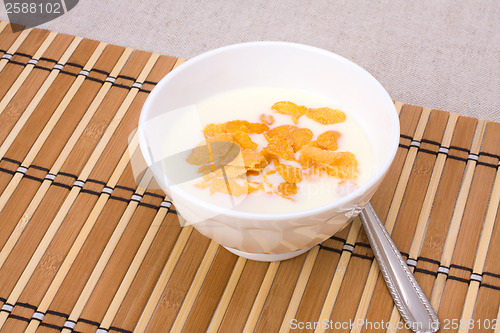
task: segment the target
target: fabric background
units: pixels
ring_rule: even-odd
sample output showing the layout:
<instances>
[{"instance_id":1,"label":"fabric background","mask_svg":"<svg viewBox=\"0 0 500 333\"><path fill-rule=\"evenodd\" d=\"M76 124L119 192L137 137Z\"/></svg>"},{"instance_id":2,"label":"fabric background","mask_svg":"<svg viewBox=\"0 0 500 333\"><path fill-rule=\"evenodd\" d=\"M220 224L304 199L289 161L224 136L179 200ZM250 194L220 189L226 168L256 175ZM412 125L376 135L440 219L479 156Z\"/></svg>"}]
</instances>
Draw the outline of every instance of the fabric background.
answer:
<instances>
[{"instance_id":1,"label":"fabric background","mask_svg":"<svg viewBox=\"0 0 500 333\"><path fill-rule=\"evenodd\" d=\"M471 0L372 1L286 0L265 1L261 0L207 0L203 1L189 0L178 1L168 0L132 1L117 0L81 0L76 7L64 15L39 27L59 32L91 38L110 43L183 58L189 58L216 47L240 42L262 40L279 40L303 43L333 51L359 64L375 76L388 91L393 99L407 103L446 110L464 115L500 122L500 25L500 2L496 0L475 1ZM0 20L8 21L4 6L0 5Z\"/></svg>"}]
</instances>

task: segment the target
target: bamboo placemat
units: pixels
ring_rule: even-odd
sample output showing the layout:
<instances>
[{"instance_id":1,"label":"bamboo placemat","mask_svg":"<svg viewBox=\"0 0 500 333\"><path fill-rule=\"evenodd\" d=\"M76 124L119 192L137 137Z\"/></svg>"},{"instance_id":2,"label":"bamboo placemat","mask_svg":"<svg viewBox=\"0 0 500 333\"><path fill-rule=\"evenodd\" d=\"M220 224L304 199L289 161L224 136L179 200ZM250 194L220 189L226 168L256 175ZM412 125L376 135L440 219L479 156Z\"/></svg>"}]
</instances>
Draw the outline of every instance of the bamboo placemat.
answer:
<instances>
[{"instance_id":1,"label":"bamboo placemat","mask_svg":"<svg viewBox=\"0 0 500 333\"><path fill-rule=\"evenodd\" d=\"M296 331L381 332L380 325L391 323L394 328L401 319L385 286L358 218L347 228L301 256L283 262L261 263L237 257L188 227L179 227L175 209L161 191L147 188L152 176L147 172L137 185L130 165L129 136L136 127L141 107L154 85L183 60L38 29L28 29L14 34L6 23L0 22L0 318L1 332L41 331L112 332L209 331L232 332L279 332ZM500 171L500 124L395 102L401 121L401 140L395 161L372 203L441 319L442 331L499 332L500 276ZM131 148L137 148L137 138L131 138Z\"/></svg>"}]
</instances>

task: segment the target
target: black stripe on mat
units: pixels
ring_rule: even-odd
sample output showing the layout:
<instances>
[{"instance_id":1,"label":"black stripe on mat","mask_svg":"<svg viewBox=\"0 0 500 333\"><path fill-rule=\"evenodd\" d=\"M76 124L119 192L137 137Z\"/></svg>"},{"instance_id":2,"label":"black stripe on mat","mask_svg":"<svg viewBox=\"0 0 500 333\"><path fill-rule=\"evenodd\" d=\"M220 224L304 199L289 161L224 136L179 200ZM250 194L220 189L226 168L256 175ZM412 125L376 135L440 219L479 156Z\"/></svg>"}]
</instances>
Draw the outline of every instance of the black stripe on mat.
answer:
<instances>
[{"instance_id":1,"label":"black stripe on mat","mask_svg":"<svg viewBox=\"0 0 500 333\"><path fill-rule=\"evenodd\" d=\"M123 197L114 195L110 195L109 199L115 200L127 203L127 204L133 201L139 202L139 206L155 210L159 210L161 207L161 205L155 205L146 203L130 198ZM108 193L94 191L83 188L80 187L80 193L85 193L97 196ZM52 185L70 190L76 185L71 186L60 182L51 181L51 185ZM46 179L24 174L23 173L23 178L33 180L41 183ZM117 188L132 192L135 195L135 189L125 186L120 185L116 185L115 188ZM164 199L164 196L159 195L151 192L145 192L142 197L147 195L158 198ZM98 180L89 179L86 181L100 184L106 187L106 183ZM1 168L0 167L0 172L7 173L13 175L17 172ZM58 174L77 179L77 176L69 173L58 173ZM169 210L169 213L177 214L177 211L173 210ZM40 169L46 170L44 167Z\"/></svg>"},{"instance_id":2,"label":"black stripe on mat","mask_svg":"<svg viewBox=\"0 0 500 333\"><path fill-rule=\"evenodd\" d=\"M10 158L4 157L0 160L3 160L17 165L21 165L21 162Z\"/></svg>"},{"instance_id":3,"label":"black stripe on mat","mask_svg":"<svg viewBox=\"0 0 500 333\"><path fill-rule=\"evenodd\" d=\"M79 73L73 73L62 69L54 68L49 68L37 65L33 67L46 71L59 70L60 73L76 77L80 75ZM93 71L99 73L107 75L106 79L102 80L86 75L85 78L90 80L96 82L103 84L105 82L111 82L105 80L110 77L106 71L92 68L89 72ZM136 79L129 76L123 75L118 75L115 79L120 78L132 81L141 85L146 84L156 85L158 82L146 81L142 83L136 81ZM129 90L134 87L121 84L113 83L112 82L112 86ZM25 67L29 63L24 63L12 60L13 59L7 59L9 63ZM75 63L68 62L65 64L59 64L64 67L66 65L78 68L83 69L83 66ZM38 60L50 61L55 64L59 63L55 60L43 57ZM141 87L138 92L150 93L152 91L149 89L145 89Z\"/></svg>"},{"instance_id":4,"label":"black stripe on mat","mask_svg":"<svg viewBox=\"0 0 500 333\"><path fill-rule=\"evenodd\" d=\"M409 136L410 135L400 134L400 137L404 139L412 140L413 142L413 137Z\"/></svg>"},{"instance_id":5,"label":"black stripe on mat","mask_svg":"<svg viewBox=\"0 0 500 333\"><path fill-rule=\"evenodd\" d=\"M449 275L447 278L448 280L452 280L462 282L468 284L470 283L470 280L464 278L456 277L458 276L453 276Z\"/></svg>"},{"instance_id":6,"label":"black stripe on mat","mask_svg":"<svg viewBox=\"0 0 500 333\"><path fill-rule=\"evenodd\" d=\"M65 319L69 318L69 315L68 315L64 313L52 310L47 310L45 313L45 315L52 315L64 318Z\"/></svg>"},{"instance_id":7,"label":"black stripe on mat","mask_svg":"<svg viewBox=\"0 0 500 333\"><path fill-rule=\"evenodd\" d=\"M47 71L58 70L63 74L69 75L77 78L80 74L67 71L63 69L53 68L49 68L37 65L33 67L43 70ZM132 81L141 85L141 86L145 83L137 82L136 79L129 76L123 75L119 75L115 78L121 78ZM68 62L60 65L64 67L69 66L78 68L82 69L85 66L74 63ZM103 84L105 82L107 82L106 79L103 80L92 77L88 75L85 75L85 78L89 80ZM123 84L112 83L112 86L129 90L133 88L132 86L123 85ZM11 59L7 59L9 63L25 67L28 63L24 63L16 61ZM110 74L105 71L93 68L88 71L90 72L93 71L99 73L107 75L108 79ZM40 58L39 60L49 61L58 64L58 62L52 59L44 58ZM150 93L152 90L140 88L139 91L141 92ZM148 84L156 85L157 83L147 81Z\"/></svg>"},{"instance_id":8,"label":"black stripe on mat","mask_svg":"<svg viewBox=\"0 0 500 333\"><path fill-rule=\"evenodd\" d=\"M10 61L7 63L18 65L23 66L23 67L27 65L27 63L24 63L12 60L8 60Z\"/></svg>"},{"instance_id":9,"label":"black stripe on mat","mask_svg":"<svg viewBox=\"0 0 500 333\"><path fill-rule=\"evenodd\" d=\"M53 185L57 187L66 188L64 189L71 190L72 188L72 186L68 185L58 182L52 182L51 185Z\"/></svg>"},{"instance_id":10,"label":"black stripe on mat","mask_svg":"<svg viewBox=\"0 0 500 333\"><path fill-rule=\"evenodd\" d=\"M451 264L449 267L450 269L452 268L456 268L462 270L467 271L471 273L473 272L473 269L468 267L463 266L455 264Z\"/></svg>"},{"instance_id":11,"label":"black stripe on mat","mask_svg":"<svg viewBox=\"0 0 500 333\"><path fill-rule=\"evenodd\" d=\"M79 178L75 175L70 173L64 172L59 172L56 174L63 176L75 179L76 180Z\"/></svg>"},{"instance_id":12,"label":"black stripe on mat","mask_svg":"<svg viewBox=\"0 0 500 333\"><path fill-rule=\"evenodd\" d=\"M101 84L102 84L106 81L99 79L89 76L87 76L86 79L92 81L97 82Z\"/></svg>"},{"instance_id":13,"label":"black stripe on mat","mask_svg":"<svg viewBox=\"0 0 500 333\"><path fill-rule=\"evenodd\" d=\"M34 68L35 69L39 69L44 70L50 72L53 70L53 69L41 66L36 65Z\"/></svg>"},{"instance_id":14,"label":"black stripe on mat","mask_svg":"<svg viewBox=\"0 0 500 333\"><path fill-rule=\"evenodd\" d=\"M435 142L437 141L430 140L423 138L419 141L422 143L426 143L438 146L438 147L442 145L441 144L440 142Z\"/></svg>"},{"instance_id":15,"label":"black stripe on mat","mask_svg":"<svg viewBox=\"0 0 500 333\"><path fill-rule=\"evenodd\" d=\"M113 188L117 189L121 189L126 190L131 192L135 192L135 189L128 187L120 185L117 185Z\"/></svg>"},{"instance_id":16,"label":"black stripe on mat","mask_svg":"<svg viewBox=\"0 0 500 333\"><path fill-rule=\"evenodd\" d=\"M365 255L358 254L356 253L352 253L351 256L366 260L371 261L373 261L374 257Z\"/></svg>"},{"instance_id":17,"label":"black stripe on mat","mask_svg":"<svg viewBox=\"0 0 500 333\"><path fill-rule=\"evenodd\" d=\"M122 333L132 333L134 332L124 329L113 326L110 326L109 331L116 331Z\"/></svg>"},{"instance_id":18,"label":"black stripe on mat","mask_svg":"<svg viewBox=\"0 0 500 333\"><path fill-rule=\"evenodd\" d=\"M356 241L355 246L359 246L367 248L371 248L372 247L368 244L361 242L357 242Z\"/></svg>"},{"instance_id":19,"label":"black stripe on mat","mask_svg":"<svg viewBox=\"0 0 500 333\"><path fill-rule=\"evenodd\" d=\"M481 156L485 156L494 158L499 159L500 159L500 155L493 154L485 152L479 152L479 154L477 155Z\"/></svg>"},{"instance_id":20,"label":"black stripe on mat","mask_svg":"<svg viewBox=\"0 0 500 333\"><path fill-rule=\"evenodd\" d=\"M50 171L50 170L44 167L43 167L36 165L31 165L28 167L35 169L43 171L47 173Z\"/></svg>"},{"instance_id":21,"label":"black stripe on mat","mask_svg":"<svg viewBox=\"0 0 500 333\"><path fill-rule=\"evenodd\" d=\"M465 148L452 145L450 145L449 147L450 151L451 149L461 151L468 153L470 153L470 149Z\"/></svg>"},{"instance_id":22,"label":"black stripe on mat","mask_svg":"<svg viewBox=\"0 0 500 333\"><path fill-rule=\"evenodd\" d=\"M69 71L61 70L60 69L60 73L63 74L69 75L74 77L78 77L79 74L70 72Z\"/></svg>"},{"instance_id":23,"label":"black stripe on mat","mask_svg":"<svg viewBox=\"0 0 500 333\"><path fill-rule=\"evenodd\" d=\"M500 275L498 274L487 272L483 272L482 275L485 276L489 276L494 277L500 279Z\"/></svg>"},{"instance_id":24,"label":"black stripe on mat","mask_svg":"<svg viewBox=\"0 0 500 333\"><path fill-rule=\"evenodd\" d=\"M438 272L434 272L429 270L423 269L416 267L414 270L415 273L420 272L418 273L423 273L434 276L435 277L437 277Z\"/></svg>"},{"instance_id":25,"label":"black stripe on mat","mask_svg":"<svg viewBox=\"0 0 500 333\"><path fill-rule=\"evenodd\" d=\"M29 58L30 59L34 57L25 53L17 52L16 51L13 55L13 56L17 55L23 57Z\"/></svg>"},{"instance_id":26,"label":"black stripe on mat","mask_svg":"<svg viewBox=\"0 0 500 333\"><path fill-rule=\"evenodd\" d=\"M44 57L40 57L39 60L40 61L45 61L50 62L56 64L58 63L58 61L53 59Z\"/></svg>"},{"instance_id":27,"label":"black stripe on mat","mask_svg":"<svg viewBox=\"0 0 500 333\"><path fill-rule=\"evenodd\" d=\"M79 322L95 326L99 327L100 325L101 324L95 321L90 320L82 318L80 318L76 321Z\"/></svg>"},{"instance_id":28,"label":"black stripe on mat","mask_svg":"<svg viewBox=\"0 0 500 333\"><path fill-rule=\"evenodd\" d=\"M137 79L126 75L120 75L122 74L116 76L116 80L117 79L119 78L132 81L135 82L136 80Z\"/></svg>"},{"instance_id":29,"label":"black stripe on mat","mask_svg":"<svg viewBox=\"0 0 500 333\"><path fill-rule=\"evenodd\" d=\"M0 172L2 172L12 175L13 175L17 172L3 168L0 167Z\"/></svg>"},{"instance_id":30,"label":"black stripe on mat","mask_svg":"<svg viewBox=\"0 0 500 333\"><path fill-rule=\"evenodd\" d=\"M53 324L43 323L45 322L41 322L40 321L39 326L41 326L54 329L60 331L61 331L65 328L62 326L58 326ZM36 318L32 318L35 320L36 320Z\"/></svg>"},{"instance_id":31,"label":"black stripe on mat","mask_svg":"<svg viewBox=\"0 0 500 333\"><path fill-rule=\"evenodd\" d=\"M424 257L419 256L417 259L417 261L423 261L438 265L439 267L440 263L440 262L436 260Z\"/></svg>"},{"instance_id":32,"label":"black stripe on mat","mask_svg":"<svg viewBox=\"0 0 500 333\"><path fill-rule=\"evenodd\" d=\"M9 318L13 319L18 320L29 323L30 321L30 319L17 315L15 315L11 313L8 315L8 319Z\"/></svg>"},{"instance_id":33,"label":"black stripe on mat","mask_svg":"<svg viewBox=\"0 0 500 333\"><path fill-rule=\"evenodd\" d=\"M106 75L107 76L111 75L110 74L110 73L103 70L97 69L98 68L93 68L89 71L92 72L94 72Z\"/></svg>"},{"instance_id":34,"label":"black stripe on mat","mask_svg":"<svg viewBox=\"0 0 500 333\"><path fill-rule=\"evenodd\" d=\"M68 66L75 67L81 69L85 68L83 67L85 66L75 63L71 62L67 62L63 65Z\"/></svg>"},{"instance_id":35,"label":"black stripe on mat","mask_svg":"<svg viewBox=\"0 0 500 333\"><path fill-rule=\"evenodd\" d=\"M165 196L164 196L154 193L146 191L147 192L144 192L143 196L150 196L162 199L165 199Z\"/></svg>"},{"instance_id":36,"label":"black stripe on mat","mask_svg":"<svg viewBox=\"0 0 500 333\"><path fill-rule=\"evenodd\" d=\"M102 192L98 192L86 189L82 189L81 188L80 193L85 193L97 196L99 196L103 193Z\"/></svg>"},{"instance_id":37,"label":"black stripe on mat","mask_svg":"<svg viewBox=\"0 0 500 333\"><path fill-rule=\"evenodd\" d=\"M319 244L320 249L326 250L327 251L336 253L341 254L342 252L342 250L329 247L325 246L321 244Z\"/></svg>"},{"instance_id":38,"label":"black stripe on mat","mask_svg":"<svg viewBox=\"0 0 500 333\"><path fill-rule=\"evenodd\" d=\"M22 302L17 302L16 301L15 306L20 306L20 307L32 309L34 311L38 310L36 309L38 308L34 305L28 303Z\"/></svg>"},{"instance_id":39,"label":"black stripe on mat","mask_svg":"<svg viewBox=\"0 0 500 333\"><path fill-rule=\"evenodd\" d=\"M93 179L87 179L86 182L89 182L94 183L104 186L108 185L103 181L101 181ZM75 176L77 180L77 178L79 177Z\"/></svg>"}]
</instances>

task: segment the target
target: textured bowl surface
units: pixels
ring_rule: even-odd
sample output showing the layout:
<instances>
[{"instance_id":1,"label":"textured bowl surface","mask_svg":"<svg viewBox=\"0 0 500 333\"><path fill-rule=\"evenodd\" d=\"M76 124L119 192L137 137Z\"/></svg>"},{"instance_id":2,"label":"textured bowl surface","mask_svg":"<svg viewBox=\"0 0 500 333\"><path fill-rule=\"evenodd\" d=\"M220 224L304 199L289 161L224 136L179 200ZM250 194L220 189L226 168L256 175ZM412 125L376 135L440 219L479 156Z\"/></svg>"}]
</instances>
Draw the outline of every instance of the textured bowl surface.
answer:
<instances>
[{"instance_id":1,"label":"textured bowl surface","mask_svg":"<svg viewBox=\"0 0 500 333\"><path fill-rule=\"evenodd\" d=\"M328 51L304 45L284 42L253 42L228 46L205 53L187 61L172 71L157 84L144 104L140 117L138 132L141 150L156 180L169 196L184 219L201 233L240 255L259 260L287 258L296 255L328 238L343 228L355 216L370 199L385 175L395 155L399 141L399 120L391 98L377 80L362 68L348 60ZM363 185L340 199L319 207L296 212L273 214L249 213L210 204L173 186L168 186L169 180L158 163L164 159L162 145L165 145L165 131L179 125L175 123L175 112L189 112L189 107L211 96L228 90L255 86L267 86L306 91L321 95L337 102L345 111L354 115L372 142L374 153L373 176ZM162 120L167 112L170 120L166 123Z\"/></svg>"}]
</instances>

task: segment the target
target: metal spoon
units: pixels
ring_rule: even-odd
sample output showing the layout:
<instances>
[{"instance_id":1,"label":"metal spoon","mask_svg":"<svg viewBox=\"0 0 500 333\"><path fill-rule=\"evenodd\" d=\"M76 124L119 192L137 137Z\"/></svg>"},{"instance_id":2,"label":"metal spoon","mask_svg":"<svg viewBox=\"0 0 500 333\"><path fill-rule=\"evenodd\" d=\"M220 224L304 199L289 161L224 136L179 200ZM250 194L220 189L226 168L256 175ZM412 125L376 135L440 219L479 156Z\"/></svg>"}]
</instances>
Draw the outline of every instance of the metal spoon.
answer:
<instances>
[{"instance_id":1,"label":"metal spoon","mask_svg":"<svg viewBox=\"0 0 500 333\"><path fill-rule=\"evenodd\" d=\"M360 214L362 223L371 245L374 254L380 269L397 308L405 322L409 325L414 332L421 333L431 333L436 332L439 328L439 320L435 312L409 268L370 203L368 203Z\"/></svg>"}]
</instances>

